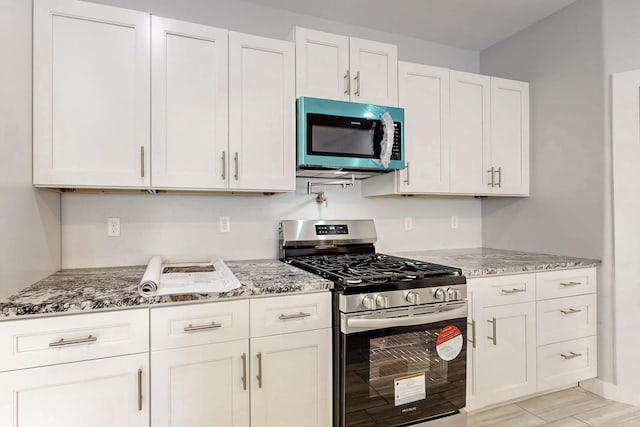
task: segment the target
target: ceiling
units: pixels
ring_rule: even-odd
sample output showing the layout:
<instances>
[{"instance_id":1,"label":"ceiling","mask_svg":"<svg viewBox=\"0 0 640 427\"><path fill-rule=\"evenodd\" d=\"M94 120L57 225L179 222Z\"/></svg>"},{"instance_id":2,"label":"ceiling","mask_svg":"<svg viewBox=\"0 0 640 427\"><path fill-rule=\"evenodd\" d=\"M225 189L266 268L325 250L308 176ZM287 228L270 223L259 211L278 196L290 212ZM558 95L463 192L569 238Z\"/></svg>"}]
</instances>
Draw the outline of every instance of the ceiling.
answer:
<instances>
[{"instance_id":1,"label":"ceiling","mask_svg":"<svg viewBox=\"0 0 640 427\"><path fill-rule=\"evenodd\" d=\"M537 22L574 2L574 0L337 0L245 0L250 2L287 10L297 13L413 37L471 50L482 50Z\"/></svg>"}]
</instances>

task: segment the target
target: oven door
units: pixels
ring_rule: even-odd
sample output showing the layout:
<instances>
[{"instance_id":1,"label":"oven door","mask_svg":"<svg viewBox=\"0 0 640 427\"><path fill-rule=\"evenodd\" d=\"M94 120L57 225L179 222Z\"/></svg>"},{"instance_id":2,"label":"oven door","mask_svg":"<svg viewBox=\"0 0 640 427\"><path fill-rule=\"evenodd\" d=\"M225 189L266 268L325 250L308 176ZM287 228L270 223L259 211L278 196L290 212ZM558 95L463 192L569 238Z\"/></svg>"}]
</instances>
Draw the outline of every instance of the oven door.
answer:
<instances>
[{"instance_id":1,"label":"oven door","mask_svg":"<svg viewBox=\"0 0 640 427\"><path fill-rule=\"evenodd\" d=\"M465 406L466 386L466 324L467 308L466 301L461 301L397 309L380 310L357 314L341 314L340 353L341 360L340 391L340 426L377 427L406 425L454 414Z\"/></svg>"}]
</instances>

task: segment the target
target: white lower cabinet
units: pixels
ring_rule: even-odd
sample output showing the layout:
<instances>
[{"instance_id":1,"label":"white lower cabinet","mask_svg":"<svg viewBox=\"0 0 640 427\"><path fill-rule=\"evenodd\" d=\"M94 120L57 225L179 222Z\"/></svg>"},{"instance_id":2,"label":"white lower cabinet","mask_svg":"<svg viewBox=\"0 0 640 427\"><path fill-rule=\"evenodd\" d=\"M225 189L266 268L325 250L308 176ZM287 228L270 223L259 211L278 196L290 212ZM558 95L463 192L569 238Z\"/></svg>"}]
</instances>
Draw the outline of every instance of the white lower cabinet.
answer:
<instances>
[{"instance_id":1,"label":"white lower cabinet","mask_svg":"<svg viewBox=\"0 0 640 427\"><path fill-rule=\"evenodd\" d=\"M0 374L0 425L8 427L89 427L141 427L149 425L148 397L149 393L149 365L147 352L139 354L5 372Z\"/></svg>"},{"instance_id":2,"label":"white lower cabinet","mask_svg":"<svg viewBox=\"0 0 640 427\"><path fill-rule=\"evenodd\" d=\"M251 365L251 427L330 427L332 421L331 402L331 328L256 338L251 339L252 360Z\"/></svg>"},{"instance_id":3,"label":"white lower cabinet","mask_svg":"<svg viewBox=\"0 0 640 427\"><path fill-rule=\"evenodd\" d=\"M247 339L227 342L154 352L151 356L151 374L153 390L151 405L151 419L153 427L203 427L207 426L234 427L249 426L249 409L248 370L249 345Z\"/></svg>"},{"instance_id":4,"label":"white lower cabinet","mask_svg":"<svg viewBox=\"0 0 640 427\"><path fill-rule=\"evenodd\" d=\"M597 375L596 300L595 268L589 268L468 279L469 317L469 331L467 391L467 410L473 410L560 387L568 386Z\"/></svg>"}]
</instances>

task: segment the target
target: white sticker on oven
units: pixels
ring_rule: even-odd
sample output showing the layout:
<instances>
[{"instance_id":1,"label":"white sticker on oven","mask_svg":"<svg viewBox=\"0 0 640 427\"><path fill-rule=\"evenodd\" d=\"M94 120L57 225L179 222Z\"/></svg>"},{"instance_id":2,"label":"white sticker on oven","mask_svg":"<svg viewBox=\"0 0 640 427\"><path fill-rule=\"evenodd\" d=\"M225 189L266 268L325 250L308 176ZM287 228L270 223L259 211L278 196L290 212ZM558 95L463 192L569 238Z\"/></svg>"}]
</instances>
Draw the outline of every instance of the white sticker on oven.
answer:
<instances>
[{"instance_id":1,"label":"white sticker on oven","mask_svg":"<svg viewBox=\"0 0 640 427\"><path fill-rule=\"evenodd\" d=\"M426 397L425 374L423 371L422 373L396 378L394 380L395 406L398 406L427 398Z\"/></svg>"},{"instance_id":2,"label":"white sticker on oven","mask_svg":"<svg viewBox=\"0 0 640 427\"><path fill-rule=\"evenodd\" d=\"M463 337L461 331L457 327L449 325L442 329L439 334L436 341L436 349L439 356L442 360L447 361L453 360L455 358L460 354L463 346Z\"/></svg>"}]
</instances>

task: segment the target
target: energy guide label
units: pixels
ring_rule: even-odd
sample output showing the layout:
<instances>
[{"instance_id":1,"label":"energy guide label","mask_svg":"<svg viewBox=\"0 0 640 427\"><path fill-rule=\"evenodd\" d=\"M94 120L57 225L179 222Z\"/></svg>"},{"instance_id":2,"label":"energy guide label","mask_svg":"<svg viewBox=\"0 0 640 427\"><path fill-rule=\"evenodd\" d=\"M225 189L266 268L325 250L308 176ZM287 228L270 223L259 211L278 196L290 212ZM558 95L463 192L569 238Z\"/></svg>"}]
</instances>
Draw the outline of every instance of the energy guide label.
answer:
<instances>
[{"instance_id":1,"label":"energy guide label","mask_svg":"<svg viewBox=\"0 0 640 427\"><path fill-rule=\"evenodd\" d=\"M438 335L436 342L436 350L438 355L442 360L447 361L453 360L455 358L460 354L463 346L463 337L460 329L455 326L450 325L442 329Z\"/></svg>"},{"instance_id":2,"label":"energy guide label","mask_svg":"<svg viewBox=\"0 0 640 427\"><path fill-rule=\"evenodd\" d=\"M426 398L425 373L421 373L397 378L394 379L394 384L395 406L399 406L405 404L421 400Z\"/></svg>"}]
</instances>

